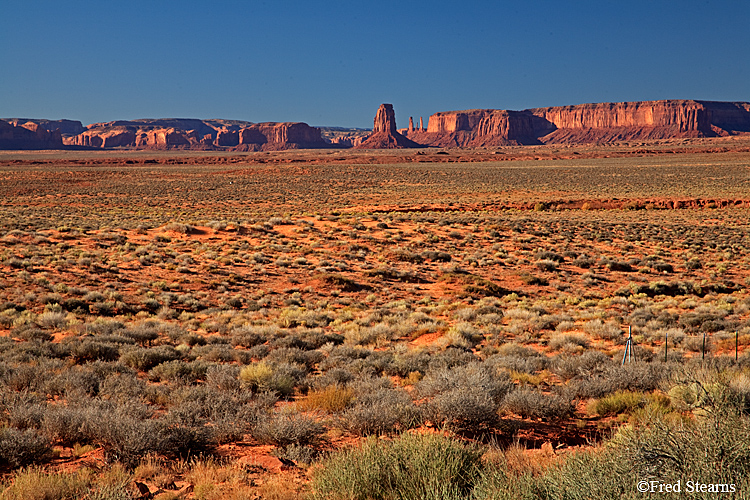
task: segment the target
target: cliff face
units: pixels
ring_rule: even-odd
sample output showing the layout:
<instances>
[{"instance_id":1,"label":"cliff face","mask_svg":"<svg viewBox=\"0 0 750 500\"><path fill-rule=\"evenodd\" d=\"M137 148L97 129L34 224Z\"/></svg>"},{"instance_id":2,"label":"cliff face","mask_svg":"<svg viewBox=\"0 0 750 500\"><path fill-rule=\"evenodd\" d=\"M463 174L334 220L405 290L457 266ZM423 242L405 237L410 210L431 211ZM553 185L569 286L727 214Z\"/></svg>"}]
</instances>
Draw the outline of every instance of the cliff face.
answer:
<instances>
[{"instance_id":1,"label":"cliff face","mask_svg":"<svg viewBox=\"0 0 750 500\"><path fill-rule=\"evenodd\" d=\"M539 142L534 137L533 117L526 113L514 111L482 109L464 111L436 113L430 117L426 131L420 131L408 132L407 137L419 143L442 147L471 147L498 146L516 144L534 144Z\"/></svg>"},{"instance_id":2,"label":"cliff face","mask_svg":"<svg viewBox=\"0 0 750 500\"><path fill-rule=\"evenodd\" d=\"M750 103L744 102L727 102L697 101L711 112L711 125L720 132L732 133L741 132L750 132Z\"/></svg>"},{"instance_id":3,"label":"cliff face","mask_svg":"<svg viewBox=\"0 0 750 500\"><path fill-rule=\"evenodd\" d=\"M319 129L311 127L304 123L270 123L252 124L248 122L235 122L223 120L159 119L152 120L118 121L92 124L82 133L65 139L65 144L71 145L104 148L113 147L129 147L145 149L161 149L180 148L184 149L237 148L244 150L275 150L295 148L316 148L329 146L321 137Z\"/></svg>"},{"instance_id":4,"label":"cliff face","mask_svg":"<svg viewBox=\"0 0 750 500\"><path fill-rule=\"evenodd\" d=\"M471 147L492 146L508 144L570 143L607 142L622 140L675 138L680 137L707 137L750 130L750 103L721 103L687 100L665 100L658 101L587 104L572 106L537 108L522 111L474 110L437 113L431 116L426 133L409 133L408 137L423 144L442 147L448 146Z\"/></svg>"},{"instance_id":5,"label":"cliff face","mask_svg":"<svg viewBox=\"0 0 750 500\"><path fill-rule=\"evenodd\" d=\"M16 125L0 120L0 149L6 150L25 149L61 149L63 145L62 137L59 128L51 132L41 125L33 122L27 122L23 124Z\"/></svg>"}]
</instances>

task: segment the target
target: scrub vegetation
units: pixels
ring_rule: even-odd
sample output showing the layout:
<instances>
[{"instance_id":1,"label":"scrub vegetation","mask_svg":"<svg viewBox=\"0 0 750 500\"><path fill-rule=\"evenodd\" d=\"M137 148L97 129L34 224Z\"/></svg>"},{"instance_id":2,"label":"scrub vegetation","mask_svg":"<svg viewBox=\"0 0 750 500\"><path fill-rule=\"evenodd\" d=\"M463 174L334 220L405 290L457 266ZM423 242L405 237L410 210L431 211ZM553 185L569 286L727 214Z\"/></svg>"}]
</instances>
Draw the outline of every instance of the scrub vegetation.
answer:
<instances>
[{"instance_id":1,"label":"scrub vegetation","mask_svg":"<svg viewBox=\"0 0 750 500\"><path fill-rule=\"evenodd\" d=\"M346 152L304 151L220 155L197 152L2 153L0 163L0 498L187 498L366 499L637 498L639 480L680 483L687 499L687 480L710 485L731 484L742 494L750 493L750 293L750 194L745 181L750 152L736 137L713 143L679 141L586 148L510 147L495 151Z\"/></svg>"}]
</instances>

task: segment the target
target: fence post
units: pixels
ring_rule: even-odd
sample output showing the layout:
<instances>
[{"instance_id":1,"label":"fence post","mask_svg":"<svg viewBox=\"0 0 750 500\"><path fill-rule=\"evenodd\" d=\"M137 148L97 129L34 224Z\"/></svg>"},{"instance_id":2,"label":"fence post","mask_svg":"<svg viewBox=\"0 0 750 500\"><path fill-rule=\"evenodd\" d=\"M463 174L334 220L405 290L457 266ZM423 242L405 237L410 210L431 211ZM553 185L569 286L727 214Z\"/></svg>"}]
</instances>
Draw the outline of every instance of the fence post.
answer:
<instances>
[{"instance_id":1,"label":"fence post","mask_svg":"<svg viewBox=\"0 0 750 500\"><path fill-rule=\"evenodd\" d=\"M666 364L668 357L668 332L669 331L665 332L665 346L664 361Z\"/></svg>"},{"instance_id":2,"label":"fence post","mask_svg":"<svg viewBox=\"0 0 750 500\"><path fill-rule=\"evenodd\" d=\"M702 348L702 360L705 360L705 352L706 338L706 334L704 331L703 335Z\"/></svg>"},{"instance_id":3,"label":"fence post","mask_svg":"<svg viewBox=\"0 0 750 500\"><path fill-rule=\"evenodd\" d=\"M738 332L736 329L735 334L735 362L739 361L738 360Z\"/></svg>"}]
</instances>

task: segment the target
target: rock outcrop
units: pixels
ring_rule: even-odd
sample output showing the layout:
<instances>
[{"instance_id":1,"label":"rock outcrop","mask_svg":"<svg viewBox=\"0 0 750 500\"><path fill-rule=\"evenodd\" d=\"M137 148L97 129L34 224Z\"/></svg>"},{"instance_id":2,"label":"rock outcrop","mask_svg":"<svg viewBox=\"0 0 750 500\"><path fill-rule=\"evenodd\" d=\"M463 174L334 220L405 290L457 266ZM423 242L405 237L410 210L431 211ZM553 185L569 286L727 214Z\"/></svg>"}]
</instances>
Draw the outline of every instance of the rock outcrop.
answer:
<instances>
[{"instance_id":1,"label":"rock outcrop","mask_svg":"<svg viewBox=\"0 0 750 500\"><path fill-rule=\"evenodd\" d=\"M62 136L59 129L50 132L43 126L37 123L31 121L21 124L16 125L0 120L0 149L7 150L26 149L61 149L63 146Z\"/></svg>"},{"instance_id":2,"label":"rock outcrop","mask_svg":"<svg viewBox=\"0 0 750 500\"><path fill-rule=\"evenodd\" d=\"M355 148L360 149L383 149L412 148L421 147L421 145L409 139L397 131L396 125L395 114L392 104L381 104L376 114L374 121L374 125L372 134Z\"/></svg>"},{"instance_id":3,"label":"rock outcrop","mask_svg":"<svg viewBox=\"0 0 750 500\"><path fill-rule=\"evenodd\" d=\"M750 132L750 104L686 100L653 101L587 104L572 106L537 108L520 111L492 110L472 110L435 113L430 118L426 132L416 131L406 133L408 138L426 145L442 147L485 147L512 144L567 143L583 143L690 137L707 137L745 132Z\"/></svg>"},{"instance_id":4,"label":"rock outcrop","mask_svg":"<svg viewBox=\"0 0 750 500\"><path fill-rule=\"evenodd\" d=\"M264 150L274 150L331 147L321 137L320 130L303 123L294 122L253 124L248 122L221 120L169 119L117 121L89 125L86 130L79 134L65 139L67 145L102 148L115 147L128 147L142 149L225 149L232 148L245 151Z\"/></svg>"}]
</instances>

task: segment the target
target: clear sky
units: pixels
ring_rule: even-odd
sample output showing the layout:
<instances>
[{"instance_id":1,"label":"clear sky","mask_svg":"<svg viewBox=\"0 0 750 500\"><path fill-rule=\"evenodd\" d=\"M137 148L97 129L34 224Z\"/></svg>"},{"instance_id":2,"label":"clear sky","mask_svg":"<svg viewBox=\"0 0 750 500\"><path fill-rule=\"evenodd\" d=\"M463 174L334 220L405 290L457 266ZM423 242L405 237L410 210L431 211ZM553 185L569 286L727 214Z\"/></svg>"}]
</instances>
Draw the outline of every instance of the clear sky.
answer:
<instances>
[{"instance_id":1,"label":"clear sky","mask_svg":"<svg viewBox=\"0 0 750 500\"><path fill-rule=\"evenodd\" d=\"M313 125L370 127L379 103L393 102L399 127L406 126L409 116L427 116L438 111L478 108L518 109L579 103L687 98L707 100L750 101L750 2L681 0L513 1L252 1L169 1L0 0L0 116L81 120L84 124L108 120L163 117L222 118L255 121L303 121Z\"/></svg>"}]
</instances>

